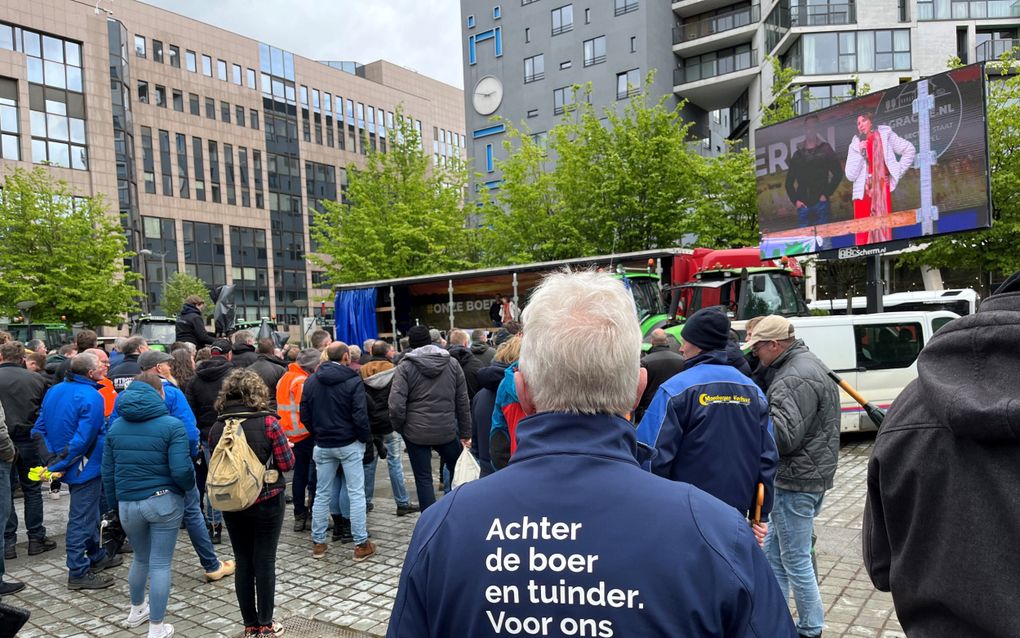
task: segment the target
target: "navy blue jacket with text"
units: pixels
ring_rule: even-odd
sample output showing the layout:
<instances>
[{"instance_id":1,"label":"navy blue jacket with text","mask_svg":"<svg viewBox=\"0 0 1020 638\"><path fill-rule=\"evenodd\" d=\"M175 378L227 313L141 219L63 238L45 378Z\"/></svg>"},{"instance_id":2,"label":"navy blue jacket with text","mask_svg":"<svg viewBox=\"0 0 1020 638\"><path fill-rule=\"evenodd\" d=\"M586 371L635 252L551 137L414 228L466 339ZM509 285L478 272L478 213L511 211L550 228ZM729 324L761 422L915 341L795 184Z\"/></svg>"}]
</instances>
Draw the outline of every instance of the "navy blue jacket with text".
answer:
<instances>
[{"instance_id":1,"label":"navy blue jacket with text","mask_svg":"<svg viewBox=\"0 0 1020 638\"><path fill-rule=\"evenodd\" d=\"M788 606L763 552L759 548L746 521L729 506L689 485L669 481L642 470L636 459L638 447L632 424L616 416L545 413L523 419L517 429L519 445L507 468L457 488L421 514L408 549L387 634L390 638L437 638L523 635L628 637L655 636L796 638Z\"/></svg>"},{"instance_id":2,"label":"navy blue jacket with text","mask_svg":"<svg viewBox=\"0 0 1020 638\"><path fill-rule=\"evenodd\" d=\"M768 401L755 382L730 365L725 351L711 351L690 359L687 368L660 386L637 428L637 440L657 451L650 461L650 470L657 475L696 486L737 509L743 515L753 515L759 481L766 487L761 519L766 522L774 501L774 480L778 462L778 452L773 436Z\"/></svg>"}]
</instances>

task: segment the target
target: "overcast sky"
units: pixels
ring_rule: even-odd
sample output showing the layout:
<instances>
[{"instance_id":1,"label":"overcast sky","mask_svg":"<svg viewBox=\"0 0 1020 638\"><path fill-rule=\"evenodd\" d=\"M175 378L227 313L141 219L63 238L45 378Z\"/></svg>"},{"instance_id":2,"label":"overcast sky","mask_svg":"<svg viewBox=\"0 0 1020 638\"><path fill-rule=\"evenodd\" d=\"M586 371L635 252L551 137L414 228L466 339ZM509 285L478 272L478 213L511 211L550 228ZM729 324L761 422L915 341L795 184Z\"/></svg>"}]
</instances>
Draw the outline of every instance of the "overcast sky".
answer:
<instances>
[{"instance_id":1,"label":"overcast sky","mask_svg":"<svg viewBox=\"0 0 1020 638\"><path fill-rule=\"evenodd\" d=\"M463 84L462 59L460 41L460 3L454 0L257 0L142 0L148 3L287 50L314 60L352 60L364 63L384 59L460 88Z\"/></svg>"}]
</instances>

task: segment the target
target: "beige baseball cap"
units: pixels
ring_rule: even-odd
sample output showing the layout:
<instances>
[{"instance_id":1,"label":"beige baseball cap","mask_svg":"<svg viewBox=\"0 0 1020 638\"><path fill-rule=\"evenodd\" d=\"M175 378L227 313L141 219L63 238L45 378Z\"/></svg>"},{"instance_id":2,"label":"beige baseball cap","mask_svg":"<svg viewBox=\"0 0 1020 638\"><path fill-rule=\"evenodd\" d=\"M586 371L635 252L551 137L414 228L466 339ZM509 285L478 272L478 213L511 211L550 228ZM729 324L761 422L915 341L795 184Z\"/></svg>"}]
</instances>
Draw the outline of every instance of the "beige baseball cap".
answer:
<instances>
[{"instance_id":1,"label":"beige baseball cap","mask_svg":"<svg viewBox=\"0 0 1020 638\"><path fill-rule=\"evenodd\" d=\"M787 340L794 337L794 328L786 318L778 315L769 315L763 319L755 326L752 336L744 345L745 349L759 342Z\"/></svg>"}]
</instances>

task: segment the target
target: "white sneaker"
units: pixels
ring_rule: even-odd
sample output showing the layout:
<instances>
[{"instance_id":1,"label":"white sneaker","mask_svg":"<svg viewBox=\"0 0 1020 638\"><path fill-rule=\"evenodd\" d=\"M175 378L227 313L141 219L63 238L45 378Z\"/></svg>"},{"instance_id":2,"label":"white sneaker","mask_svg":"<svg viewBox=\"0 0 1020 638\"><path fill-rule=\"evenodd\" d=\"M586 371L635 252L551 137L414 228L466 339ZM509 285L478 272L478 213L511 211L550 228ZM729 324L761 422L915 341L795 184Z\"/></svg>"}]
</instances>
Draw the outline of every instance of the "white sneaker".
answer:
<instances>
[{"instance_id":1,"label":"white sneaker","mask_svg":"<svg viewBox=\"0 0 1020 638\"><path fill-rule=\"evenodd\" d=\"M142 608L136 613L133 608L130 612L125 623L126 626L132 628L137 627L148 621L150 613L149 606L148 604L144 604Z\"/></svg>"},{"instance_id":2,"label":"white sneaker","mask_svg":"<svg viewBox=\"0 0 1020 638\"><path fill-rule=\"evenodd\" d=\"M149 629L148 638L170 638L175 634L173 625L164 622L161 626L161 630L154 633L152 624Z\"/></svg>"}]
</instances>

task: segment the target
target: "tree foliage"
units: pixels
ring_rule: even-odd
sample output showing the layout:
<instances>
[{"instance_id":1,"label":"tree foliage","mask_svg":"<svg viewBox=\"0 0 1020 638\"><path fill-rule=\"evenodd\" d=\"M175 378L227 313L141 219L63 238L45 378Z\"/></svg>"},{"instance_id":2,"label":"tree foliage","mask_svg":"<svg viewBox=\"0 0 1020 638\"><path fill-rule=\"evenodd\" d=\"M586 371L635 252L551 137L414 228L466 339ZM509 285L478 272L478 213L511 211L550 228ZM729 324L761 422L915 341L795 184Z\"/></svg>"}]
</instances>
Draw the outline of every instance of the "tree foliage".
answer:
<instances>
[{"instance_id":1,"label":"tree foliage","mask_svg":"<svg viewBox=\"0 0 1020 638\"><path fill-rule=\"evenodd\" d=\"M45 167L37 167L31 171L18 168L6 176L0 198L0 293L0 315L16 316L16 302L34 301L33 320L58 320L64 316L69 323L79 322L92 326L117 323L124 314L137 309L138 290L132 285L139 276L125 268L125 259L130 257L123 228L108 212L102 197L74 197L67 183L54 179Z\"/></svg>"},{"instance_id":2,"label":"tree foliage","mask_svg":"<svg viewBox=\"0 0 1020 638\"><path fill-rule=\"evenodd\" d=\"M1020 76L1014 50L985 68L988 75L988 132L992 197L992 228L984 230L940 237L930 240L925 250L903 255L904 263L915 265L925 264L935 267L976 268L984 272L1012 273L1020 268L1020 157ZM949 66L955 65L951 58Z\"/></svg>"},{"instance_id":3,"label":"tree foliage","mask_svg":"<svg viewBox=\"0 0 1020 638\"><path fill-rule=\"evenodd\" d=\"M205 303L202 314L207 318L213 314L214 307L209 290L205 283L199 278L184 272L176 272L168 278L163 293L160 304L165 314L173 314L179 312L183 305L186 298L192 295L200 296Z\"/></svg>"},{"instance_id":4,"label":"tree foliage","mask_svg":"<svg viewBox=\"0 0 1020 638\"><path fill-rule=\"evenodd\" d=\"M575 99L556 126L541 140L505 121L508 133L504 146L508 157L498 164L504 179L492 202L483 208L485 224L479 239L484 260L492 265L548 260L676 246L696 235L699 245L716 246L748 245L757 242L752 154L746 151L727 153L718 158L704 158L695 151L690 134L691 123L681 120L682 103L671 109L666 106L667 96L650 105L647 96L650 77L644 91L630 98L624 108L596 110L587 99L590 88L574 87Z\"/></svg>"},{"instance_id":5,"label":"tree foliage","mask_svg":"<svg viewBox=\"0 0 1020 638\"><path fill-rule=\"evenodd\" d=\"M773 80L771 88L771 100L767 106L763 106L761 122L763 127L790 119L796 115L795 108L796 89L793 84L793 79L799 74L796 69L789 67L784 68L778 57L770 56L767 59L771 65L773 73Z\"/></svg>"},{"instance_id":6,"label":"tree foliage","mask_svg":"<svg viewBox=\"0 0 1020 638\"><path fill-rule=\"evenodd\" d=\"M318 242L317 254L309 254L309 260L325 269L325 279L329 285L378 279L433 273L470 267L470 231L465 230L465 213L461 205L467 181L466 167L456 158L444 158L447 163L432 167L411 120L398 111L397 128L388 134L388 153L370 151L364 169L348 166L349 184L346 203L323 201L324 212L315 213L310 235Z\"/></svg>"}]
</instances>

